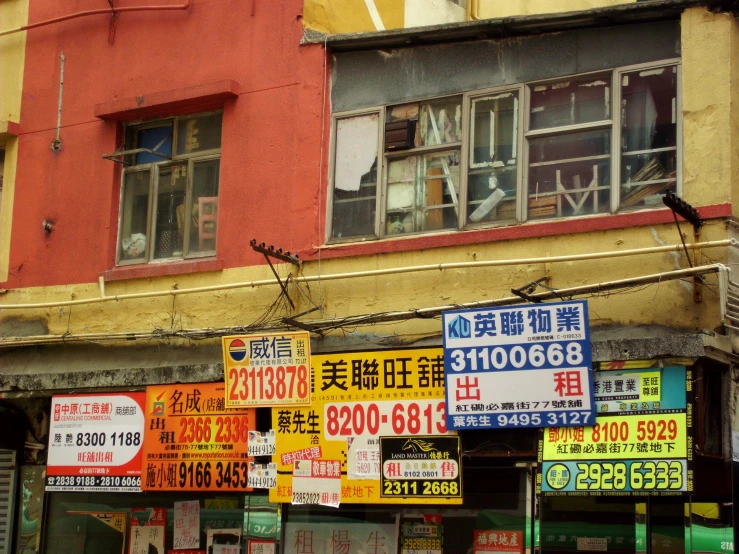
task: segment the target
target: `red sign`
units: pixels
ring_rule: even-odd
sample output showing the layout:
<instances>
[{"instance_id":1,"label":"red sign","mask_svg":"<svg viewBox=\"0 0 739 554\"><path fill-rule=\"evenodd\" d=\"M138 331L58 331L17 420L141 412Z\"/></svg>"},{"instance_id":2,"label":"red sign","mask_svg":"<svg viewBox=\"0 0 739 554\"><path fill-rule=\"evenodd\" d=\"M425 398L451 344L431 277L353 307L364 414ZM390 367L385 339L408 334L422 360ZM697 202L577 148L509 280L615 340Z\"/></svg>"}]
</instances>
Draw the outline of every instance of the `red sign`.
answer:
<instances>
[{"instance_id":1,"label":"red sign","mask_svg":"<svg viewBox=\"0 0 739 554\"><path fill-rule=\"evenodd\" d=\"M423 519L424 517L424 523L437 524L443 523L442 522L442 515L440 514L424 514Z\"/></svg>"},{"instance_id":2,"label":"red sign","mask_svg":"<svg viewBox=\"0 0 739 554\"><path fill-rule=\"evenodd\" d=\"M322 447L318 446L315 446L296 451L285 453L281 455L281 463L284 465L292 465L297 460L309 460L319 458L322 456Z\"/></svg>"},{"instance_id":3,"label":"red sign","mask_svg":"<svg viewBox=\"0 0 739 554\"><path fill-rule=\"evenodd\" d=\"M522 531L501 530L474 530L474 552L488 552L514 554L522 554L523 550L523 535Z\"/></svg>"}]
</instances>

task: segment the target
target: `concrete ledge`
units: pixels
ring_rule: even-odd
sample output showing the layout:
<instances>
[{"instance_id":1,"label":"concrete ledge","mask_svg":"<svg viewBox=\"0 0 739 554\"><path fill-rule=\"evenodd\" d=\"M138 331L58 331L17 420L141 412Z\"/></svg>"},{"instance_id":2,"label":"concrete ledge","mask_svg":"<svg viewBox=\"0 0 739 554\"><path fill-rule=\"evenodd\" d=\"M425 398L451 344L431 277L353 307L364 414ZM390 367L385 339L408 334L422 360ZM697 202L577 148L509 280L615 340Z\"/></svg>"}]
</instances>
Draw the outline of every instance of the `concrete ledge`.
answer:
<instances>
[{"instance_id":1,"label":"concrete ledge","mask_svg":"<svg viewBox=\"0 0 739 554\"><path fill-rule=\"evenodd\" d=\"M24 360L26 373L0 373L0 391L11 396L43 396L51 393L101 389L140 389L150 384L213 382L224 380L220 346L204 345L198 348L181 348L166 346L152 346L108 348L92 345L86 349L73 345L36 349L22 360L12 353L2 360L5 368L10 365L20 368ZM704 346L704 334L678 333L663 333L641 338L625 337L624 328L598 331L618 338L597 338L592 341L593 362L640 360L663 358L696 358L707 355ZM412 344L404 344L374 335L364 335L341 340L313 341L312 349L315 354L356 350L400 349L412 346L441 347L441 338L426 339ZM47 368L59 367L59 357L70 357L67 367L84 365L85 369L52 372ZM174 360L192 361L197 363L178 363ZM135 367L120 367L125 362ZM626 331L633 335L637 330ZM643 328L642 333L651 332Z\"/></svg>"},{"instance_id":2,"label":"concrete ledge","mask_svg":"<svg viewBox=\"0 0 739 554\"><path fill-rule=\"evenodd\" d=\"M139 119L152 116L162 117L179 114L216 108L221 106L226 99L238 97L240 86L238 82L228 79L218 81L159 92L148 93L133 97L96 104L94 108L94 115L100 119L120 121Z\"/></svg>"},{"instance_id":3,"label":"concrete ledge","mask_svg":"<svg viewBox=\"0 0 739 554\"><path fill-rule=\"evenodd\" d=\"M0 141L4 141L6 138L18 136L20 133L20 127L19 123L9 120L4 120L0 119Z\"/></svg>"}]
</instances>

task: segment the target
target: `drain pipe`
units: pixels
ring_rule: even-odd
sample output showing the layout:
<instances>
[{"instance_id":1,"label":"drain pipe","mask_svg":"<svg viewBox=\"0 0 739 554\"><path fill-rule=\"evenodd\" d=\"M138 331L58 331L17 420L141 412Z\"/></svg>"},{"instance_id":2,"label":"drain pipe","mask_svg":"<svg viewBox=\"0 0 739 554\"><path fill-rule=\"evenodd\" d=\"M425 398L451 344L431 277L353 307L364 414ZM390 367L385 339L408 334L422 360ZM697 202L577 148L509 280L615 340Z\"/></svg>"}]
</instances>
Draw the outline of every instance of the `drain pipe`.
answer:
<instances>
[{"instance_id":1,"label":"drain pipe","mask_svg":"<svg viewBox=\"0 0 739 554\"><path fill-rule=\"evenodd\" d=\"M5 30L0 32L0 37L23 31L27 31L33 29L65 21L82 17L101 14L109 14L113 15L119 13L141 11L160 11L187 10L190 6L192 0L185 0L184 4L168 5L156 5L123 7L117 7L83 11L39 22Z\"/></svg>"}]
</instances>

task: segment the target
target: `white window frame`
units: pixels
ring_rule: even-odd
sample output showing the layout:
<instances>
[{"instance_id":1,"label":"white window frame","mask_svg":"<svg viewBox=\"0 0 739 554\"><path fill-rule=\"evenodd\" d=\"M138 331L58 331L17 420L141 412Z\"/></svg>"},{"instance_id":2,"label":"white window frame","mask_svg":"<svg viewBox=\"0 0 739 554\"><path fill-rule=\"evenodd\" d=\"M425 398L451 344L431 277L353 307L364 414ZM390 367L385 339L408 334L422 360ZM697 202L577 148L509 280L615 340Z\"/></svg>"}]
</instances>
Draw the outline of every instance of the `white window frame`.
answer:
<instances>
[{"instance_id":1,"label":"white window frame","mask_svg":"<svg viewBox=\"0 0 739 554\"><path fill-rule=\"evenodd\" d=\"M475 90L454 94L405 100L401 103L375 106L332 114L329 159L328 193L326 207L326 221L325 244L333 244L387 239L386 226L387 168L390 160L415 154L419 155L451 149L460 149L458 212L458 225L456 229L442 229L431 231L419 231L393 236L394 239L472 229L500 227L528 223L529 139L592 129L609 129L611 133L610 164L610 211L604 213L537 219L531 222L563 221L575 218L591 218L605 215L652 209L641 206L624 209L620 208L621 162L621 81L623 74L641 70L658 69L664 67L676 67L677 78L676 95L676 195L682 196L683 136L681 58L673 58L658 61L556 77L551 79ZM467 217L470 136L471 103L481 97L515 91L518 95L517 176L516 220L467 223ZM379 126L377 150L378 176L374 235L332 238L332 224L337 121L342 119L371 114L378 115ZM571 77L611 73L610 119L573 125L529 131L530 120L531 88L541 84L561 81ZM408 103L435 101L456 97L462 95L462 143L427 146L387 152L383 146L387 108Z\"/></svg>"},{"instance_id":2,"label":"white window frame","mask_svg":"<svg viewBox=\"0 0 739 554\"><path fill-rule=\"evenodd\" d=\"M177 155L178 127L180 121L216 114L223 116L223 110L217 110L160 119L143 123L135 122L126 125L124 132L124 144L129 130L135 132L160 127L172 122L172 154L171 159L162 158L162 161L153 163L124 165L122 170L118 209L118 228L116 246L116 266L141 265L192 259L216 257L216 251L189 253L190 217L185 218L182 255L165 258L154 259L154 246L156 242L156 227L154 220L157 210L159 173L162 168L187 164L185 205L190 206L192 202L193 172L195 163L217 160L221 160L222 147ZM121 242L122 238L125 179L128 173L149 171L150 178L146 233L147 238L144 259L125 260L121 259ZM125 162L135 158L136 154L122 156ZM220 199L220 165L219 167L219 195ZM131 146L136 149L139 145L135 143Z\"/></svg>"}]
</instances>

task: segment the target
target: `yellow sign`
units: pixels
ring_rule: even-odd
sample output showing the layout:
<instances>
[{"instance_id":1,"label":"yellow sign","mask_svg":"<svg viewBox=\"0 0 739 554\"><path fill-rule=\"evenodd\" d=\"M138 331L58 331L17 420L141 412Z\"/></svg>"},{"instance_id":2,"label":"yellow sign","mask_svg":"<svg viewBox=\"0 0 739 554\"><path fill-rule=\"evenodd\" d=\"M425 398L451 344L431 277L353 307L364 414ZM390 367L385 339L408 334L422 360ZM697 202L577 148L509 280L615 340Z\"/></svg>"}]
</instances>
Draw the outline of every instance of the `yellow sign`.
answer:
<instances>
[{"instance_id":1,"label":"yellow sign","mask_svg":"<svg viewBox=\"0 0 739 554\"><path fill-rule=\"evenodd\" d=\"M381 498L380 479L381 468L379 446L379 437L447 434L444 382L443 350L439 348L418 348L392 351L387 350L312 355L313 387L311 407L272 409L273 427L276 431L276 454L273 458L278 464L277 488L270 490L270 502L291 502L293 461L303 459L342 460L341 503L433 503L460 504L462 499L421 499Z\"/></svg>"},{"instance_id":2,"label":"yellow sign","mask_svg":"<svg viewBox=\"0 0 739 554\"><path fill-rule=\"evenodd\" d=\"M671 414L651 414L599 417L593 427L546 428L544 433L543 446L543 460L591 460L614 459L659 459L686 458L688 445L686 413L673 413Z\"/></svg>"},{"instance_id":3,"label":"yellow sign","mask_svg":"<svg viewBox=\"0 0 739 554\"><path fill-rule=\"evenodd\" d=\"M222 337L226 391L226 408L303 405L310 404L311 365L310 354L310 339L308 331L260 335L250 335Z\"/></svg>"}]
</instances>

